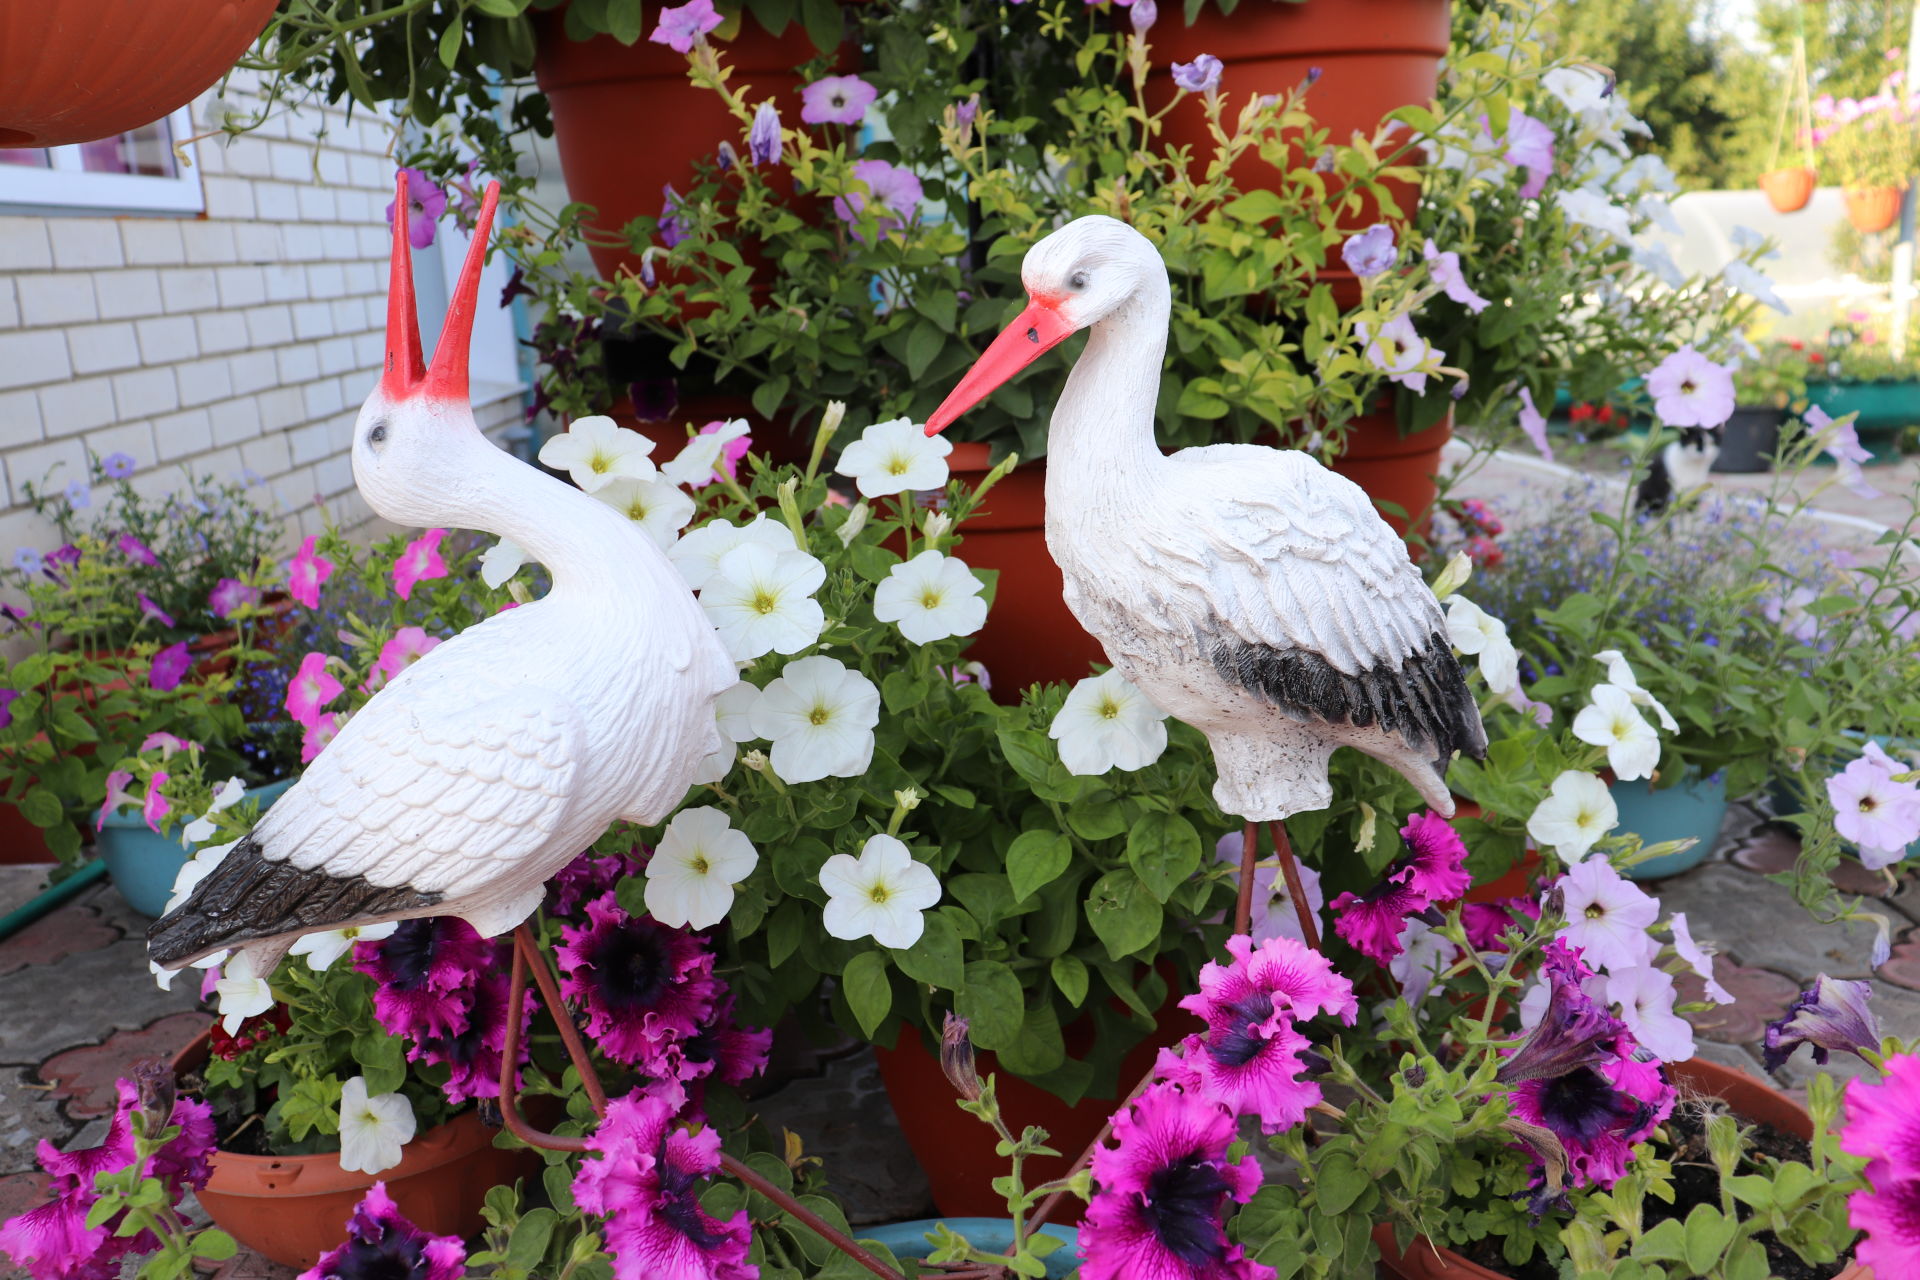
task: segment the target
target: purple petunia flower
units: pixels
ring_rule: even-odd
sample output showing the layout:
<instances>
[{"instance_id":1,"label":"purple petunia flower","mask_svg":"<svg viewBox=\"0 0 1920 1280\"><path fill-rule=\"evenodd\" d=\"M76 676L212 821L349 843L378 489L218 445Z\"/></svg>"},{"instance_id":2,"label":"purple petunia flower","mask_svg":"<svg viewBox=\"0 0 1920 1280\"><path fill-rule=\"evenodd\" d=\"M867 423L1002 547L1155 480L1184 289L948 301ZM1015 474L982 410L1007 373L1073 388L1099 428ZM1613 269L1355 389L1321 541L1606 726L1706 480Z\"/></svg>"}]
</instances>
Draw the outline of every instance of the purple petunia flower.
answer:
<instances>
[{"instance_id":1,"label":"purple petunia flower","mask_svg":"<svg viewBox=\"0 0 1920 1280\"><path fill-rule=\"evenodd\" d=\"M227 619L244 606L256 605L263 595L260 589L231 578L221 578L209 594L209 609L216 617Z\"/></svg>"},{"instance_id":2,"label":"purple petunia flower","mask_svg":"<svg viewBox=\"0 0 1920 1280\"><path fill-rule=\"evenodd\" d=\"M152 660L149 676L150 687L163 693L177 688L191 668L192 662L187 643L183 641L157 651Z\"/></svg>"},{"instance_id":3,"label":"purple petunia flower","mask_svg":"<svg viewBox=\"0 0 1920 1280\"><path fill-rule=\"evenodd\" d=\"M716 1080L729 1085L738 1085L757 1075L765 1068L770 1052L772 1031L765 1028L742 1028L734 1022L734 995L725 991L714 1004L712 1014L691 1035L672 1046L673 1075L696 1090L703 1088L706 1081Z\"/></svg>"},{"instance_id":4,"label":"purple petunia flower","mask_svg":"<svg viewBox=\"0 0 1920 1280\"><path fill-rule=\"evenodd\" d=\"M922 199L923 189L919 179L911 171L881 160L860 160L853 165L853 176L865 185L885 212L877 217L880 234L885 235L912 220ZM835 214L848 224L857 223L866 206L866 196L856 191L833 199Z\"/></svg>"},{"instance_id":5,"label":"purple petunia flower","mask_svg":"<svg viewBox=\"0 0 1920 1280\"><path fill-rule=\"evenodd\" d=\"M341 1246L323 1255L312 1268L301 1274L297 1280L457 1280L465 1274L465 1247L458 1238L425 1233L403 1216L382 1182L376 1182L359 1202L347 1224L347 1238Z\"/></svg>"},{"instance_id":6,"label":"purple petunia flower","mask_svg":"<svg viewBox=\"0 0 1920 1280\"><path fill-rule=\"evenodd\" d=\"M1356 330L1366 345L1365 354L1372 365L1388 375L1389 380L1399 383L1418 393L1424 393L1427 375L1419 369L1429 355L1442 360L1445 353L1433 348L1419 336L1408 316L1400 315L1373 328L1364 322L1356 322Z\"/></svg>"},{"instance_id":7,"label":"purple petunia flower","mask_svg":"<svg viewBox=\"0 0 1920 1280\"><path fill-rule=\"evenodd\" d=\"M1398 252L1393 229L1385 222L1377 222L1365 230L1348 237L1341 248L1342 260L1360 278L1370 278L1381 274L1393 266Z\"/></svg>"},{"instance_id":8,"label":"purple petunia flower","mask_svg":"<svg viewBox=\"0 0 1920 1280\"><path fill-rule=\"evenodd\" d=\"M1214 94L1218 89L1222 75L1223 65L1220 59L1208 53L1201 53L1190 63L1172 63L1172 77L1177 87L1189 93Z\"/></svg>"},{"instance_id":9,"label":"purple petunia flower","mask_svg":"<svg viewBox=\"0 0 1920 1280\"><path fill-rule=\"evenodd\" d=\"M1508 146L1503 158L1510 165L1524 169L1528 175L1519 192L1522 197L1530 199L1540 194L1554 167L1554 134L1547 125L1516 108L1510 108L1506 139Z\"/></svg>"},{"instance_id":10,"label":"purple petunia flower","mask_svg":"<svg viewBox=\"0 0 1920 1280\"><path fill-rule=\"evenodd\" d=\"M1535 406L1530 388L1522 386L1519 393L1521 405L1518 417L1520 428L1544 459L1552 461L1554 454L1547 430L1546 418Z\"/></svg>"},{"instance_id":11,"label":"purple petunia flower","mask_svg":"<svg viewBox=\"0 0 1920 1280\"><path fill-rule=\"evenodd\" d=\"M90 487L81 480L76 479L70 482L65 488L64 495L70 507L77 509L85 509L90 507L92 500Z\"/></svg>"},{"instance_id":12,"label":"purple petunia flower","mask_svg":"<svg viewBox=\"0 0 1920 1280\"><path fill-rule=\"evenodd\" d=\"M578 1207L606 1218L606 1246L613 1255L616 1280L751 1280L758 1272L747 1260L751 1244L751 1227L744 1207L724 1223L700 1207L701 1182L716 1173L720 1163L720 1136L710 1127L689 1130L677 1122L687 1098L677 1083L667 1082L612 1100L602 1123L586 1141L588 1158L583 1159L571 1190Z\"/></svg>"},{"instance_id":13,"label":"purple petunia flower","mask_svg":"<svg viewBox=\"0 0 1920 1280\"><path fill-rule=\"evenodd\" d=\"M756 165L781 163L783 155L783 141L779 114L776 106L770 99L757 106L748 137L749 155L751 162Z\"/></svg>"},{"instance_id":14,"label":"purple petunia flower","mask_svg":"<svg viewBox=\"0 0 1920 1280\"><path fill-rule=\"evenodd\" d=\"M975 93L955 105L955 125L964 134L970 131L978 112L980 104L979 94Z\"/></svg>"},{"instance_id":15,"label":"purple petunia flower","mask_svg":"<svg viewBox=\"0 0 1920 1280\"><path fill-rule=\"evenodd\" d=\"M136 468L137 464L134 458L126 452L116 451L107 455L101 462L102 471L110 479L124 479L132 475Z\"/></svg>"},{"instance_id":16,"label":"purple petunia flower","mask_svg":"<svg viewBox=\"0 0 1920 1280\"><path fill-rule=\"evenodd\" d=\"M825 124L858 125L878 94L877 88L860 77L848 75L825 77L803 87L801 91L803 99L801 119L808 124Z\"/></svg>"},{"instance_id":17,"label":"purple petunia flower","mask_svg":"<svg viewBox=\"0 0 1920 1280\"><path fill-rule=\"evenodd\" d=\"M390 1033L424 1040L458 1036L468 1029L471 1002L467 995L480 979L498 967L497 949L462 919L449 916L406 920L388 938L355 943L355 968L380 984L374 995L375 1016Z\"/></svg>"},{"instance_id":18,"label":"purple petunia flower","mask_svg":"<svg viewBox=\"0 0 1920 1280\"><path fill-rule=\"evenodd\" d=\"M81 560L84 553L74 544L64 544L46 556L46 565L67 569L77 565Z\"/></svg>"},{"instance_id":19,"label":"purple petunia flower","mask_svg":"<svg viewBox=\"0 0 1920 1280\"><path fill-rule=\"evenodd\" d=\"M710 0L689 0L685 4L661 10L656 28L648 38L651 42L664 44L682 54L690 53L696 44L705 44L705 35L720 26L723 19L715 10Z\"/></svg>"},{"instance_id":20,"label":"purple petunia flower","mask_svg":"<svg viewBox=\"0 0 1920 1280\"><path fill-rule=\"evenodd\" d=\"M1687 345L1669 355L1645 377L1647 390L1654 397L1656 414L1666 426L1717 428L1729 418L1735 406L1735 393L1731 370Z\"/></svg>"},{"instance_id":21,"label":"purple petunia flower","mask_svg":"<svg viewBox=\"0 0 1920 1280\"><path fill-rule=\"evenodd\" d=\"M477 1098L498 1098L508 1021L510 978L502 967L478 975L467 992L462 1028L451 1035L415 1037L408 1051L408 1060L448 1066L451 1075L441 1090L450 1103L458 1104ZM522 997L519 1066L527 1061L527 1036L533 1016L531 997Z\"/></svg>"},{"instance_id":22,"label":"purple petunia flower","mask_svg":"<svg viewBox=\"0 0 1920 1280\"><path fill-rule=\"evenodd\" d=\"M1156 1082L1113 1119L1113 1134L1119 1146L1097 1148L1091 1163L1095 1190L1079 1230L1083 1280L1133 1280L1138 1277L1205 1277L1209 1280L1260 1280L1274 1271L1245 1256L1244 1247L1228 1239L1225 1227L1228 1200L1244 1205L1259 1187L1263 1176L1252 1154L1230 1162L1227 1154L1237 1135L1233 1119L1221 1106L1166 1082Z\"/></svg>"},{"instance_id":23,"label":"purple petunia flower","mask_svg":"<svg viewBox=\"0 0 1920 1280\"><path fill-rule=\"evenodd\" d=\"M677 379L669 377L639 379L628 385L628 397L635 415L639 420L648 422L665 421L672 417L679 404Z\"/></svg>"},{"instance_id":24,"label":"purple petunia flower","mask_svg":"<svg viewBox=\"0 0 1920 1280\"><path fill-rule=\"evenodd\" d=\"M1158 16L1156 0L1134 0L1130 15L1132 29L1135 33L1143 35L1156 24Z\"/></svg>"},{"instance_id":25,"label":"purple petunia flower","mask_svg":"<svg viewBox=\"0 0 1920 1280\"><path fill-rule=\"evenodd\" d=\"M696 935L660 924L650 917L631 917L619 907L612 892L587 904L585 926L564 925L555 956L563 974L562 992L586 1012L586 1029L608 1057L658 1076L671 1073L670 1048L694 1035L698 1027L712 1017L717 991L712 974L713 958Z\"/></svg>"},{"instance_id":26,"label":"purple petunia flower","mask_svg":"<svg viewBox=\"0 0 1920 1280\"><path fill-rule=\"evenodd\" d=\"M1549 992L1547 1009L1525 1043L1501 1066L1499 1080L1509 1084L1563 1076L1579 1068L1600 1065L1617 1057L1621 1038L1627 1035L1627 1027L1585 989L1589 980L1595 977L1575 949L1557 939L1546 946L1543 964Z\"/></svg>"},{"instance_id":27,"label":"purple petunia flower","mask_svg":"<svg viewBox=\"0 0 1920 1280\"><path fill-rule=\"evenodd\" d=\"M9 727L13 721L12 704L22 696L20 691L11 689L0 689L0 730Z\"/></svg>"},{"instance_id":28,"label":"purple petunia flower","mask_svg":"<svg viewBox=\"0 0 1920 1280\"><path fill-rule=\"evenodd\" d=\"M1524 1081L1509 1093L1513 1116L1549 1130L1560 1140L1568 1160L1570 1185L1609 1187L1625 1172L1634 1144L1644 1138L1670 1114L1677 1095L1657 1063L1619 1055L1598 1066L1583 1066L1557 1077ZM1623 1036L1621 1044L1631 1053L1631 1036Z\"/></svg>"},{"instance_id":29,"label":"purple petunia flower","mask_svg":"<svg viewBox=\"0 0 1920 1280\"><path fill-rule=\"evenodd\" d=\"M613 890L624 876L638 873L644 865L644 858L633 856L644 851L644 846L636 846L632 854L615 853L602 855L589 850L582 853L548 881L546 909L550 914L573 919L586 904Z\"/></svg>"},{"instance_id":30,"label":"purple petunia flower","mask_svg":"<svg viewBox=\"0 0 1920 1280\"><path fill-rule=\"evenodd\" d=\"M687 238L686 233L677 216L680 206L680 196L670 183L663 187L663 206L658 221L658 229L662 243L667 249L672 249Z\"/></svg>"},{"instance_id":31,"label":"purple petunia flower","mask_svg":"<svg viewBox=\"0 0 1920 1280\"><path fill-rule=\"evenodd\" d=\"M1489 300L1477 294L1466 281L1457 251L1440 252L1434 240L1427 238L1422 254L1429 265L1429 274L1434 283L1439 285L1447 297L1465 306L1474 314L1478 314L1489 305Z\"/></svg>"},{"instance_id":32,"label":"purple petunia flower","mask_svg":"<svg viewBox=\"0 0 1920 1280\"><path fill-rule=\"evenodd\" d=\"M139 608L143 617L156 622L165 627L172 628L177 625L175 619L144 593L136 593Z\"/></svg>"},{"instance_id":33,"label":"purple petunia flower","mask_svg":"<svg viewBox=\"0 0 1920 1280\"><path fill-rule=\"evenodd\" d=\"M1817 434L1831 432L1831 438L1823 441L1823 451L1835 459L1837 476L1844 485L1861 498L1870 500L1881 496L1881 492L1866 481L1861 465L1872 460L1872 453L1859 443L1855 421L1850 418L1837 424L1819 405L1811 405L1804 415L1805 425Z\"/></svg>"},{"instance_id":34,"label":"purple petunia flower","mask_svg":"<svg viewBox=\"0 0 1920 1280\"><path fill-rule=\"evenodd\" d=\"M1779 1070L1801 1044L1809 1045L1816 1064L1826 1065L1833 1050L1848 1051L1864 1057L1863 1051L1878 1052L1881 1040L1880 1029L1869 1004L1873 989L1868 982L1835 980L1821 973L1810 988L1800 994L1782 1017L1767 1024L1763 1049L1764 1062L1769 1071Z\"/></svg>"},{"instance_id":35,"label":"purple petunia flower","mask_svg":"<svg viewBox=\"0 0 1920 1280\"><path fill-rule=\"evenodd\" d=\"M146 567L155 567L158 563L158 557L145 543L130 533L120 535L116 544L121 553L131 561Z\"/></svg>"},{"instance_id":36,"label":"purple petunia flower","mask_svg":"<svg viewBox=\"0 0 1920 1280\"><path fill-rule=\"evenodd\" d=\"M1330 905L1337 914L1334 930L1351 945L1384 966L1402 951L1402 936L1410 920L1419 919L1434 925L1440 921L1434 904L1458 899L1472 883L1465 869L1466 848L1445 818L1429 812L1411 816L1400 832L1409 851L1386 870L1380 883L1363 895L1345 892Z\"/></svg>"},{"instance_id":37,"label":"purple petunia flower","mask_svg":"<svg viewBox=\"0 0 1920 1280\"><path fill-rule=\"evenodd\" d=\"M447 195L424 171L405 167L401 171L406 177L406 215L409 241L415 249L425 249L434 243L438 218L446 211ZM389 225L393 225L395 217L395 202L388 202L384 216Z\"/></svg>"}]
</instances>

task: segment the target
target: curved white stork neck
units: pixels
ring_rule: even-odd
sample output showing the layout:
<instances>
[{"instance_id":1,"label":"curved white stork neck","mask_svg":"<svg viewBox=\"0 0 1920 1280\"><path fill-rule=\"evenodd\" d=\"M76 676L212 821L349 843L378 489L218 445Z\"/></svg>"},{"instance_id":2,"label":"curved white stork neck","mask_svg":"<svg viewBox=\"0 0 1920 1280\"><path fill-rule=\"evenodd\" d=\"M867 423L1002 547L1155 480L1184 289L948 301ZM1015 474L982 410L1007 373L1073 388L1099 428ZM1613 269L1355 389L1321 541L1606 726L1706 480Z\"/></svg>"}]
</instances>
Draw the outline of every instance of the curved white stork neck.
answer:
<instances>
[{"instance_id":1,"label":"curved white stork neck","mask_svg":"<svg viewBox=\"0 0 1920 1280\"><path fill-rule=\"evenodd\" d=\"M1130 491L1145 492L1164 461L1154 437L1154 418L1171 312L1171 292L1165 266L1151 249L1140 264L1138 284L1119 306L1089 327L1089 340L1070 373L1049 425L1046 495L1049 507L1083 504L1094 491L1110 502Z\"/></svg>"}]
</instances>

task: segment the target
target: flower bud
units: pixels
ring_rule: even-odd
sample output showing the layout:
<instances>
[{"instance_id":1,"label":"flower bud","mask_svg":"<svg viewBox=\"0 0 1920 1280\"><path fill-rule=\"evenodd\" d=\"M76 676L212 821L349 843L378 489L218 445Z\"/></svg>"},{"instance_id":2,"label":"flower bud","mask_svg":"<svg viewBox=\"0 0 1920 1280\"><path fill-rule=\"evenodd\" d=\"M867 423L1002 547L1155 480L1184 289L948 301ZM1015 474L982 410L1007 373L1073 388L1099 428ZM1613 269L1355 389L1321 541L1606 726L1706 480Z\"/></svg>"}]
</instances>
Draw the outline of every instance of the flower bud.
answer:
<instances>
[{"instance_id":1,"label":"flower bud","mask_svg":"<svg viewBox=\"0 0 1920 1280\"><path fill-rule=\"evenodd\" d=\"M846 409L845 402L834 400L828 402L823 413L819 431L829 436L838 429L845 415Z\"/></svg>"},{"instance_id":2,"label":"flower bud","mask_svg":"<svg viewBox=\"0 0 1920 1280\"><path fill-rule=\"evenodd\" d=\"M1456 553L1435 580L1432 587L1435 598L1443 601L1467 583L1473 571L1473 560L1462 550Z\"/></svg>"},{"instance_id":3,"label":"flower bud","mask_svg":"<svg viewBox=\"0 0 1920 1280\"><path fill-rule=\"evenodd\" d=\"M911 811L917 808L921 802L922 797L920 792L915 788L910 787L894 793L895 806L904 811Z\"/></svg>"},{"instance_id":4,"label":"flower bud","mask_svg":"<svg viewBox=\"0 0 1920 1280\"><path fill-rule=\"evenodd\" d=\"M946 536L953 526L952 516L943 511L929 511L923 519L923 533L930 542L937 542Z\"/></svg>"},{"instance_id":5,"label":"flower bud","mask_svg":"<svg viewBox=\"0 0 1920 1280\"><path fill-rule=\"evenodd\" d=\"M134 1067L134 1078L138 1095L138 1108L147 1117L148 1133L155 1132L167 1124L173 1113L176 1093L176 1079L171 1067L158 1061L144 1061Z\"/></svg>"},{"instance_id":6,"label":"flower bud","mask_svg":"<svg viewBox=\"0 0 1920 1280\"><path fill-rule=\"evenodd\" d=\"M862 499L849 512L848 517L836 531L837 535L844 546L849 546L865 527L870 515L870 506Z\"/></svg>"},{"instance_id":7,"label":"flower bud","mask_svg":"<svg viewBox=\"0 0 1920 1280\"><path fill-rule=\"evenodd\" d=\"M948 1011L943 1027L940 1052L942 1070L963 1100L970 1102L978 1101L982 1093L982 1085L976 1070L973 1047L969 1038L969 1025L968 1020Z\"/></svg>"},{"instance_id":8,"label":"flower bud","mask_svg":"<svg viewBox=\"0 0 1920 1280\"><path fill-rule=\"evenodd\" d=\"M758 749L747 751L740 761L748 768L756 772L764 773L769 767L769 758L765 752Z\"/></svg>"}]
</instances>

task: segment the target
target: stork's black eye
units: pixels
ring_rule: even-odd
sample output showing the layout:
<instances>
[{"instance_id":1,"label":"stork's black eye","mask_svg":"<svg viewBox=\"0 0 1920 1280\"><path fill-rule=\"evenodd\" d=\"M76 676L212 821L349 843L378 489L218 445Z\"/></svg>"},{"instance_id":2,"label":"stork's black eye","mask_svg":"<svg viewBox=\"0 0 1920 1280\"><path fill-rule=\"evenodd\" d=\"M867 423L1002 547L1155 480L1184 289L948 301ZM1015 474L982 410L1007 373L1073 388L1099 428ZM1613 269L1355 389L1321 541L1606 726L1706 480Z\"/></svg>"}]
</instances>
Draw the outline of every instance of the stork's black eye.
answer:
<instances>
[{"instance_id":1,"label":"stork's black eye","mask_svg":"<svg viewBox=\"0 0 1920 1280\"><path fill-rule=\"evenodd\" d=\"M1075 271L1069 278L1069 286L1076 290L1083 290L1087 286L1088 278L1086 271Z\"/></svg>"},{"instance_id":2,"label":"stork's black eye","mask_svg":"<svg viewBox=\"0 0 1920 1280\"><path fill-rule=\"evenodd\" d=\"M368 433L367 438L368 445L378 445L384 442L387 436L387 425L383 422L375 424Z\"/></svg>"}]
</instances>

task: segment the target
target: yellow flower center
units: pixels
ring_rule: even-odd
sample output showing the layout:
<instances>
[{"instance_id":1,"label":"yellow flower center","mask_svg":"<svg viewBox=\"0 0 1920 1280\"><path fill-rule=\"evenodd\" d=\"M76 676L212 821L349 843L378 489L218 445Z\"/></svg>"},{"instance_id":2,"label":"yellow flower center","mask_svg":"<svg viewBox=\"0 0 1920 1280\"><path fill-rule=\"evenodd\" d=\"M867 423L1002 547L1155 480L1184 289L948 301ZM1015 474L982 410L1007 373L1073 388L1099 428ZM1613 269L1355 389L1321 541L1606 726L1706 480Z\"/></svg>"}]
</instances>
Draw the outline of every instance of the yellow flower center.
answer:
<instances>
[{"instance_id":1,"label":"yellow flower center","mask_svg":"<svg viewBox=\"0 0 1920 1280\"><path fill-rule=\"evenodd\" d=\"M603 474L610 470L613 460L606 455L596 452L592 457L589 464L592 471L598 474Z\"/></svg>"},{"instance_id":2,"label":"yellow flower center","mask_svg":"<svg viewBox=\"0 0 1920 1280\"><path fill-rule=\"evenodd\" d=\"M869 899L876 904L883 905L890 899L890 892L884 882L875 882L868 891Z\"/></svg>"},{"instance_id":3,"label":"yellow flower center","mask_svg":"<svg viewBox=\"0 0 1920 1280\"><path fill-rule=\"evenodd\" d=\"M823 705L815 705L809 712L807 717L810 724L817 726L827 723L832 717L830 709Z\"/></svg>"},{"instance_id":4,"label":"yellow flower center","mask_svg":"<svg viewBox=\"0 0 1920 1280\"><path fill-rule=\"evenodd\" d=\"M920 602L922 608L930 611L938 608L942 601L941 593L929 587L921 593Z\"/></svg>"},{"instance_id":5,"label":"yellow flower center","mask_svg":"<svg viewBox=\"0 0 1920 1280\"><path fill-rule=\"evenodd\" d=\"M755 612L764 616L776 611L779 604L779 599L777 595L764 589L756 590L750 606Z\"/></svg>"},{"instance_id":6,"label":"yellow flower center","mask_svg":"<svg viewBox=\"0 0 1920 1280\"><path fill-rule=\"evenodd\" d=\"M1101 718L1110 720L1118 718L1122 710L1118 702L1110 697L1105 697L1096 708L1096 714Z\"/></svg>"},{"instance_id":7,"label":"yellow flower center","mask_svg":"<svg viewBox=\"0 0 1920 1280\"><path fill-rule=\"evenodd\" d=\"M710 873L711 867L706 855L702 852L694 855L688 862L689 868L697 874L704 875Z\"/></svg>"},{"instance_id":8,"label":"yellow flower center","mask_svg":"<svg viewBox=\"0 0 1920 1280\"><path fill-rule=\"evenodd\" d=\"M886 465L887 472L892 475L897 476L906 474L910 466L908 459L900 455L896 455L889 459Z\"/></svg>"}]
</instances>

